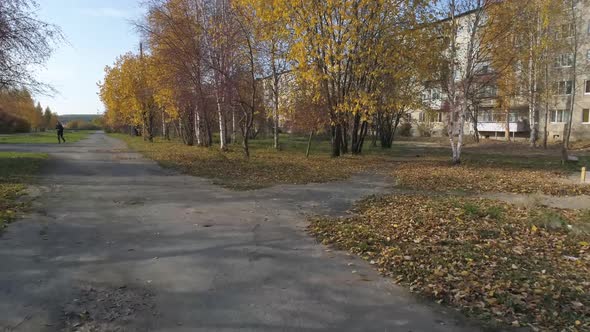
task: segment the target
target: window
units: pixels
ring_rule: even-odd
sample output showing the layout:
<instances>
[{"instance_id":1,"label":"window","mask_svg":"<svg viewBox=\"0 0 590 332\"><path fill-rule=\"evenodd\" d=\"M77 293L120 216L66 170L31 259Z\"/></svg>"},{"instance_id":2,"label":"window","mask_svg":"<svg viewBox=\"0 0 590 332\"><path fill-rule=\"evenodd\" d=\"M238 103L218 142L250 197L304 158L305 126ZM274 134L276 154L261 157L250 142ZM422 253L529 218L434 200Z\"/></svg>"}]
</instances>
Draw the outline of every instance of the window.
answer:
<instances>
[{"instance_id":1,"label":"window","mask_svg":"<svg viewBox=\"0 0 590 332\"><path fill-rule=\"evenodd\" d=\"M555 89L557 95L571 95L573 86L572 81L561 81L557 82L554 82L554 91Z\"/></svg>"},{"instance_id":2,"label":"window","mask_svg":"<svg viewBox=\"0 0 590 332\"><path fill-rule=\"evenodd\" d=\"M433 89L431 93L432 99L433 100L440 100L440 94L438 90L439 89Z\"/></svg>"},{"instance_id":3,"label":"window","mask_svg":"<svg viewBox=\"0 0 590 332\"><path fill-rule=\"evenodd\" d=\"M442 99L441 98L441 97L439 89L435 88L426 88L423 92L422 97L423 101L427 101L434 100L434 101Z\"/></svg>"},{"instance_id":4,"label":"window","mask_svg":"<svg viewBox=\"0 0 590 332\"><path fill-rule=\"evenodd\" d=\"M584 93L586 94L590 94L590 80L586 80L585 82L584 89Z\"/></svg>"},{"instance_id":5,"label":"window","mask_svg":"<svg viewBox=\"0 0 590 332\"><path fill-rule=\"evenodd\" d=\"M572 37L574 35L575 27L573 23L568 23L570 24L565 24L561 26L561 37L564 38Z\"/></svg>"},{"instance_id":6,"label":"window","mask_svg":"<svg viewBox=\"0 0 590 332\"><path fill-rule=\"evenodd\" d=\"M440 112L428 111L430 112L421 112L419 116L419 120L422 122L442 122L443 120L443 114L444 113Z\"/></svg>"},{"instance_id":7,"label":"window","mask_svg":"<svg viewBox=\"0 0 590 332\"><path fill-rule=\"evenodd\" d=\"M565 110L552 110L550 114L550 122L555 123L562 123L567 121L568 119L568 112Z\"/></svg>"},{"instance_id":8,"label":"window","mask_svg":"<svg viewBox=\"0 0 590 332\"><path fill-rule=\"evenodd\" d=\"M478 122L482 123L487 122L493 122L493 115L491 110L481 110L478 115Z\"/></svg>"},{"instance_id":9,"label":"window","mask_svg":"<svg viewBox=\"0 0 590 332\"><path fill-rule=\"evenodd\" d=\"M483 61L476 64L474 69L477 74L482 74L480 75L488 74L492 72L492 70L488 61Z\"/></svg>"},{"instance_id":10,"label":"window","mask_svg":"<svg viewBox=\"0 0 590 332\"><path fill-rule=\"evenodd\" d=\"M436 112L434 115L434 122L443 122L443 113L441 112Z\"/></svg>"},{"instance_id":11,"label":"window","mask_svg":"<svg viewBox=\"0 0 590 332\"><path fill-rule=\"evenodd\" d=\"M582 112L582 123L590 123L590 109L583 109Z\"/></svg>"},{"instance_id":12,"label":"window","mask_svg":"<svg viewBox=\"0 0 590 332\"><path fill-rule=\"evenodd\" d=\"M497 94L497 87L495 86L485 86L481 89L480 96L484 98L488 98L495 97Z\"/></svg>"},{"instance_id":13,"label":"window","mask_svg":"<svg viewBox=\"0 0 590 332\"><path fill-rule=\"evenodd\" d=\"M573 64L573 54L569 53L565 54L563 54L557 57L556 58L555 67L571 67Z\"/></svg>"},{"instance_id":14,"label":"window","mask_svg":"<svg viewBox=\"0 0 590 332\"><path fill-rule=\"evenodd\" d=\"M514 123L514 122L518 122L518 113L512 112L510 112L509 115L509 122Z\"/></svg>"}]
</instances>

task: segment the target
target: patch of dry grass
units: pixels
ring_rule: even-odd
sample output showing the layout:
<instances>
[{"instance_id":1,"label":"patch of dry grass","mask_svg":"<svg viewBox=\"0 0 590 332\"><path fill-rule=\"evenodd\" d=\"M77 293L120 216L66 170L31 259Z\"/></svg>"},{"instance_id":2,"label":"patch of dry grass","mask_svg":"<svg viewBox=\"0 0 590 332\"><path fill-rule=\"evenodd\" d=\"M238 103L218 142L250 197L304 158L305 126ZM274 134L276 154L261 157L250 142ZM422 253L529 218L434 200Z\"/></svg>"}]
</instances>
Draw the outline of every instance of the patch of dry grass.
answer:
<instances>
[{"instance_id":1,"label":"patch of dry grass","mask_svg":"<svg viewBox=\"0 0 590 332\"><path fill-rule=\"evenodd\" d=\"M369 199L359 204L356 217L338 219L322 218L313 220L309 229L320 241L357 254L374 264L383 274L393 277L399 283L438 302L461 308L465 312L485 320L513 326L528 326L545 331L590 331L590 244L588 212L542 208L525 208L490 200L412 195L392 195L387 197Z\"/></svg>"},{"instance_id":2,"label":"patch of dry grass","mask_svg":"<svg viewBox=\"0 0 590 332\"><path fill-rule=\"evenodd\" d=\"M4 228L6 224L14 220L19 212L20 212L28 205L18 200L22 196L27 185L32 179L32 177L38 173L43 162L48 157L44 154L30 153L0 152L0 232Z\"/></svg>"}]
</instances>

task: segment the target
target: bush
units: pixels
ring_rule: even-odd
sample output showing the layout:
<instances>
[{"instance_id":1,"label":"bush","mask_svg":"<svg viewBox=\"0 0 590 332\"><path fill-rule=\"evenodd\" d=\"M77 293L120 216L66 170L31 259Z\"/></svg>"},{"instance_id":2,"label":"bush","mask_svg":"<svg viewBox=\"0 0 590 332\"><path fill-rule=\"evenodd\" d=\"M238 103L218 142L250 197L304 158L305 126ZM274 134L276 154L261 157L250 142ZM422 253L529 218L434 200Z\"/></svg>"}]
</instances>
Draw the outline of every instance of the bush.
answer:
<instances>
[{"instance_id":1,"label":"bush","mask_svg":"<svg viewBox=\"0 0 590 332\"><path fill-rule=\"evenodd\" d=\"M411 133L412 126L411 123L407 122L403 122L399 127L399 132L398 130L399 135L404 137L408 137L412 136Z\"/></svg>"},{"instance_id":2,"label":"bush","mask_svg":"<svg viewBox=\"0 0 590 332\"><path fill-rule=\"evenodd\" d=\"M417 130L420 137L432 137L433 135L433 127L431 123L425 122L419 122L417 126Z\"/></svg>"},{"instance_id":3,"label":"bush","mask_svg":"<svg viewBox=\"0 0 590 332\"><path fill-rule=\"evenodd\" d=\"M17 133L23 133L30 132L31 126L29 122L24 119L5 112L0 109L0 133L6 134Z\"/></svg>"}]
</instances>

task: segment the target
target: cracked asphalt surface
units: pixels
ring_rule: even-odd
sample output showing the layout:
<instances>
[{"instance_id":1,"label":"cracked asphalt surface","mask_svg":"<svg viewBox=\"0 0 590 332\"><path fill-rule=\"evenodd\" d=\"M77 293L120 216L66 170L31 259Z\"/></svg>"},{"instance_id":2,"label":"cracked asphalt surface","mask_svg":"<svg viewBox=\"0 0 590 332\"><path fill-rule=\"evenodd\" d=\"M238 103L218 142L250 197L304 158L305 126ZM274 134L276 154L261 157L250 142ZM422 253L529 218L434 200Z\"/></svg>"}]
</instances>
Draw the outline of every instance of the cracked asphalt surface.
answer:
<instances>
[{"instance_id":1,"label":"cracked asphalt surface","mask_svg":"<svg viewBox=\"0 0 590 332\"><path fill-rule=\"evenodd\" d=\"M282 185L257 191L235 192L211 184L209 180L183 175L167 170L129 150L124 143L99 132L76 144L54 145L0 145L0 150L45 152L51 155L39 182L31 191L36 196L31 213L9 227L0 238L0 331L388 331L480 331L451 309L425 302L383 278L367 262L323 246L306 234L306 215L321 214L342 215L356 199L390 189L390 184L379 176L365 175L334 183L302 185Z\"/></svg>"}]
</instances>

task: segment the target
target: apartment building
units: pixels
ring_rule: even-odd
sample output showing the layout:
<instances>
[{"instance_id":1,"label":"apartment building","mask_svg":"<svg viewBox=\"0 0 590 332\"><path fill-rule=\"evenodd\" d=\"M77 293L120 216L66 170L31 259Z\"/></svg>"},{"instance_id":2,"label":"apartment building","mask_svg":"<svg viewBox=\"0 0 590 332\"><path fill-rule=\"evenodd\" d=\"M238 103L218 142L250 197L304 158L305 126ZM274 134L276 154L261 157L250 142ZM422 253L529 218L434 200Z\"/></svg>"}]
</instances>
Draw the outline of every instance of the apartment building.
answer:
<instances>
[{"instance_id":1,"label":"apartment building","mask_svg":"<svg viewBox=\"0 0 590 332\"><path fill-rule=\"evenodd\" d=\"M576 26L570 22L564 22L555 29L559 37L568 40L572 39L576 28L579 42L577 58L576 81L575 86L572 77L574 53L565 53L558 56L549 72L549 79L552 83L550 101L537 104L539 111L538 117L539 141L546 132L549 141L558 141L563 139L565 125L569 118L572 100L574 104L572 119L571 140L590 140L590 1L582 0L577 3L576 14L578 18ZM476 100L476 104L472 106L476 110L477 130L483 138L504 138L507 132L513 137L528 137L530 133L530 122L529 103L524 95L510 98L508 116L505 109L499 109L497 87L491 81L480 88ZM413 124L412 134L416 136L425 135L438 136L446 134L447 115L444 91L437 82L427 82L422 92L424 108L410 112L410 118ZM457 38L459 49L458 62L464 65L458 69L463 71L466 66L465 46L469 38L469 29L465 28L472 22L474 13L466 13L458 18L460 27ZM489 63L483 61L476 66L476 74L483 81L493 73L493 69ZM469 119L464 128L466 134L473 134L475 127L473 119ZM548 107L549 111L544 110Z\"/></svg>"}]
</instances>

